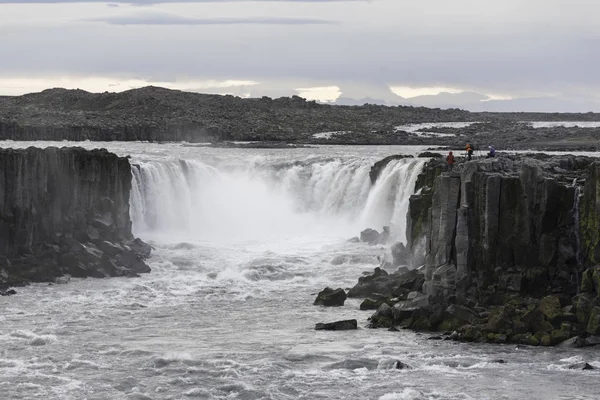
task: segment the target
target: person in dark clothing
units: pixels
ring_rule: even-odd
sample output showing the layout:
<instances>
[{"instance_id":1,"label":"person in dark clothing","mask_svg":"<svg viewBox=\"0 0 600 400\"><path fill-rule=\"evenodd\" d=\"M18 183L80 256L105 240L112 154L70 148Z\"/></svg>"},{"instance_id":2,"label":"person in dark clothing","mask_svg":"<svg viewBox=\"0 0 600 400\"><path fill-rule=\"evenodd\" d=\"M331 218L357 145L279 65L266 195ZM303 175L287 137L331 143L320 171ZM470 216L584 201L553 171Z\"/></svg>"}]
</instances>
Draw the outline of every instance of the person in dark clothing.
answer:
<instances>
[{"instance_id":1,"label":"person in dark clothing","mask_svg":"<svg viewBox=\"0 0 600 400\"><path fill-rule=\"evenodd\" d=\"M454 160L453 152L449 152L449 153L446 159L447 163L447 168L448 172L451 172L453 168Z\"/></svg>"},{"instance_id":2,"label":"person in dark clothing","mask_svg":"<svg viewBox=\"0 0 600 400\"><path fill-rule=\"evenodd\" d=\"M495 148L493 146L489 146L489 152L487 156L487 158L494 158L496 154Z\"/></svg>"},{"instance_id":3,"label":"person in dark clothing","mask_svg":"<svg viewBox=\"0 0 600 400\"><path fill-rule=\"evenodd\" d=\"M473 150L470 144L467 144L466 148L467 154L467 159L469 162L472 158L473 152Z\"/></svg>"}]
</instances>

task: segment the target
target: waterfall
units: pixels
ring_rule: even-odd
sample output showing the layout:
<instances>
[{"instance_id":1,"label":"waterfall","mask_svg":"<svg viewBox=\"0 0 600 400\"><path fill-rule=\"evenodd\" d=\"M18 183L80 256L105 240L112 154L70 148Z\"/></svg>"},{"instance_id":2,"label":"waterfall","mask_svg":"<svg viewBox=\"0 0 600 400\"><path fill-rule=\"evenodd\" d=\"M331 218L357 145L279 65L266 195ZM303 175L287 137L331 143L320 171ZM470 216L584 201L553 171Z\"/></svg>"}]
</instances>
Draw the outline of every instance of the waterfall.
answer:
<instances>
[{"instance_id":1,"label":"waterfall","mask_svg":"<svg viewBox=\"0 0 600 400\"><path fill-rule=\"evenodd\" d=\"M578 271L574 274L575 276L577 288L579 288L581 283L579 280L580 273L579 269L582 268L581 254L580 223L580 214L579 210L580 196L581 192L580 188L577 184L577 180L574 178L573 185L575 189L574 192L573 219L574 225L574 247L575 257L577 265L576 267Z\"/></svg>"},{"instance_id":2,"label":"waterfall","mask_svg":"<svg viewBox=\"0 0 600 400\"><path fill-rule=\"evenodd\" d=\"M406 221L409 199L413 192L416 180L427 159L404 159L390 162L381 173L376 183L371 185L369 173L373 160L359 158L347 160L332 158L285 162L250 161L244 167L228 165L213 167L196 160L167 160L143 162L132 167L131 217L135 233L183 234L206 239L231 237L256 238L272 236L291 236L300 233L320 234L327 231L337 231L349 237L368 227L380 230L385 225L389 225L393 239L406 241Z\"/></svg>"}]
</instances>

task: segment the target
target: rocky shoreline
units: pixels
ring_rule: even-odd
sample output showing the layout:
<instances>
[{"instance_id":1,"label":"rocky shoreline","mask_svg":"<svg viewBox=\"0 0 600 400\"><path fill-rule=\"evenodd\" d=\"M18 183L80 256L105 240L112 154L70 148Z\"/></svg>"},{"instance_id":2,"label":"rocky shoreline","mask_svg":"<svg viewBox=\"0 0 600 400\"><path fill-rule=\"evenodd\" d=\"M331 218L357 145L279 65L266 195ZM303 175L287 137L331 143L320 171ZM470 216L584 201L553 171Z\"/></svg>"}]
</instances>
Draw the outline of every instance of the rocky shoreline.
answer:
<instances>
[{"instance_id":1,"label":"rocky shoreline","mask_svg":"<svg viewBox=\"0 0 600 400\"><path fill-rule=\"evenodd\" d=\"M145 261L150 255L151 246L132 236L129 214L129 198L131 187L131 167L128 158L119 157L105 150L87 150L80 148L32 148L23 149L0 149L0 291L4 294L13 294L8 287L25 285L31 282L48 282L65 283L72 277L97 277L136 276L151 271Z\"/></svg>"},{"instance_id":2,"label":"rocky shoreline","mask_svg":"<svg viewBox=\"0 0 600 400\"><path fill-rule=\"evenodd\" d=\"M508 343L528 345L585 347L600 344L600 238L600 160L581 156L552 156L541 154L503 156L458 163L451 173L446 172L444 160L435 157L426 165L416 184L415 193L410 200L407 230L407 245L392 245L393 262L385 262L373 272L364 275L347 293L347 297L364 298L360 310L376 310L369 320L369 328L406 329L435 333L433 337L469 342ZM374 232L369 232L369 240L377 242ZM334 291L338 299L343 298L338 291Z\"/></svg>"},{"instance_id":3,"label":"rocky shoreline","mask_svg":"<svg viewBox=\"0 0 600 400\"><path fill-rule=\"evenodd\" d=\"M579 150L595 150L600 136L600 128L556 127L535 129L525 122L532 121L600 121L600 114L594 113L478 113L455 109L432 109L424 107L401 106L393 107L367 104L360 106L345 106L320 104L297 97L273 99L267 97L246 99L230 96L199 94L154 87L147 87L119 93L91 93L81 90L52 89L16 97L0 96L0 140L67 140L180 142L200 143L236 141L265 143L249 145L253 147L288 148L279 144L309 145L313 144L366 145L390 144L399 145L441 145L463 150L465 143L474 144L477 150L492 144L500 149ZM474 124L464 128L436 128L435 132L446 135L431 135L426 132L405 132L401 127L408 124L433 122L470 122Z\"/></svg>"}]
</instances>

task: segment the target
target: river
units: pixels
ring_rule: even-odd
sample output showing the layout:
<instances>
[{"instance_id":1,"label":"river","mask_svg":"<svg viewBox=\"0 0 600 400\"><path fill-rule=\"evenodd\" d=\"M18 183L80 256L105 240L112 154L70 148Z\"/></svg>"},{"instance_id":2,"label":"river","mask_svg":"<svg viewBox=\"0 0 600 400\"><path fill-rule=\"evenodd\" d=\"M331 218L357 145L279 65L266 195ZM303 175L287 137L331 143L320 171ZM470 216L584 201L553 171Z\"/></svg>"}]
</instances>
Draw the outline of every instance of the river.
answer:
<instances>
[{"instance_id":1,"label":"river","mask_svg":"<svg viewBox=\"0 0 600 400\"><path fill-rule=\"evenodd\" d=\"M104 147L118 154L131 156L132 172L131 216L135 234L155 247L149 263L154 271L139 278L75 279L64 285L35 284L18 290L18 295L0 298L0 399L267 399L598 399L600 395L600 370L588 371L568 370L568 365L582 360L600 368L600 351L476 344L428 340L430 335L404 331L371 330L365 328L371 312L359 310L360 299L348 299L341 309L312 306L316 293L327 286L347 288L353 286L362 272L378 266L377 256L386 256L387 248L347 242L367 227L378 229L389 224L394 238L405 241L406 214L416 178L426 159L405 159L391 162L372 187L368 175L371 165L389 154L416 154L424 148L392 146L324 146L296 149L220 149L186 144L3 142L1 147L56 146ZM358 318L359 330L343 332L314 331L314 324L348 318ZM411 369L396 370L396 360L408 364ZM332 263L336 257L347 261Z\"/></svg>"}]
</instances>

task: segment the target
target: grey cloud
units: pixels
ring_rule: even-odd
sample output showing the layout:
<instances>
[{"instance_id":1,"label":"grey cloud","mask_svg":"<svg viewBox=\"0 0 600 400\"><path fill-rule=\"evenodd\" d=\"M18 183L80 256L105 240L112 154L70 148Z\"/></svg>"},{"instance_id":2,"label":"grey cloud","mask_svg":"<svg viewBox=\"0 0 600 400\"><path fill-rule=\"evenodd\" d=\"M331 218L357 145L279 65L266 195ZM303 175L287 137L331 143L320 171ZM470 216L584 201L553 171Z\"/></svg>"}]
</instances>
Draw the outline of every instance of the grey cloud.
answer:
<instances>
[{"instance_id":1,"label":"grey cloud","mask_svg":"<svg viewBox=\"0 0 600 400\"><path fill-rule=\"evenodd\" d=\"M114 4L150 5L173 3L221 3L244 2L254 2L258 1L262 2L285 3L304 3L347 2L370 2L375 0L119 0L110 2ZM0 4L47 4L70 3L106 3L108 0L0 0Z\"/></svg>"},{"instance_id":2,"label":"grey cloud","mask_svg":"<svg viewBox=\"0 0 600 400\"><path fill-rule=\"evenodd\" d=\"M515 22L510 14L481 22L476 16L466 20L449 18L440 24L421 14L419 6L405 12L396 8L397 0L383 0L370 3L330 3L321 7L304 7L302 3L289 2L284 8L263 3L264 14L253 9L256 5L227 2L230 7L190 6L187 14L185 6L164 7L184 17L137 13L115 20L89 13L73 19L93 18L103 23L56 26L0 26L0 52L3 56L0 76L120 76L162 81L216 79L237 79L278 83L272 87L246 88L254 94L278 92L280 87L340 86L345 96L385 98L388 85L420 87L425 86L451 87L480 93L535 98L551 95L563 98L589 95L596 99L600 90L600 77L595 68L600 62L600 31L595 22L583 19L579 25L561 25L562 20L532 11L525 16L537 19L535 25L528 20ZM284 15L319 19L319 23L308 26L303 18L298 21L281 19ZM271 23L254 19L257 15L269 15ZM149 23L162 25L156 28L140 26ZM490 107L497 103L487 101L485 106ZM431 6L435 0L422 0ZM211 15L227 18L214 20Z\"/></svg>"},{"instance_id":3,"label":"grey cloud","mask_svg":"<svg viewBox=\"0 0 600 400\"><path fill-rule=\"evenodd\" d=\"M253 18L249 17L243 18L230 17L216 18L204 18L186 17L175 15L155 13L157 14L122 16L109 16L83 20L87 22L101 22L112 25L215 25L313 25L334 24L337 22L328 20L312 18L296 18L274 17L257 17Z\"/></svg>"}]
</instances>

